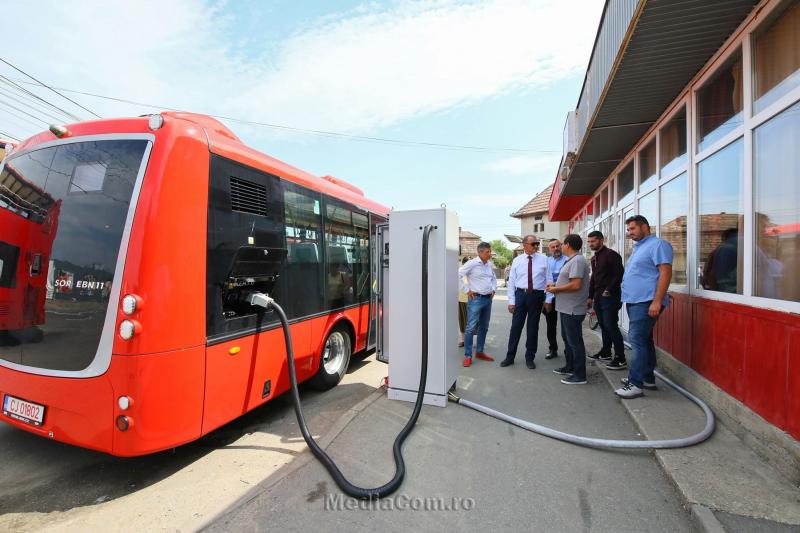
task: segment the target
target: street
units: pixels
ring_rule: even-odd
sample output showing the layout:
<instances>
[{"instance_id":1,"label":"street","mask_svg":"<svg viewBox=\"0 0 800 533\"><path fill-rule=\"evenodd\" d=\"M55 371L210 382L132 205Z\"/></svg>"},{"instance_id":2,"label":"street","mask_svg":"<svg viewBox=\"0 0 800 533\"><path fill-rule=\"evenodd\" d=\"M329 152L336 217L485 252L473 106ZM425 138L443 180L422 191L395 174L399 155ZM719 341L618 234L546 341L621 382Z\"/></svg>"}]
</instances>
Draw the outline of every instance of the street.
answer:
<instances>
[{"instance_id":1,"label":"street","mask_svg":"<svg viewBox=\"0 0 800 533\"><path fill-rule=\"evenodd\" d=\"M298 431L290 399L285 395L194 443L149 457L119 459L41 439L6 426L0 427L0 455L14 459L0 473L0 529L20 531L46 530L187 531L203 528L213 531L251 531L346 528L350 529L429 530L447 525L463 530L498 530L603 531L692 531L692 524L680 498L649 452L613 452L587 449L547 439L452 404L444 409L425 406L416 428L404 445L407 470L405 482L393 500L394 510L376 507L353 510L321 465L309 453ZM505 412L569 432L613 438L640 438L634 425L597 369L589 366L588 386L563 386L551 370L563 363L563 357L545 362L546 340L541 320L536 370L527 370L521 350L514 366L501 369L496 363L477 361L462 373L458 383L460 395ZM411 404L390 401L375 391L387 367L371 358L353 363L344 382L328 393L303 392L302 397L313 435L334 434L326 448L352 483L375 486L386 482L395 473L390 446L411 412ZM494 303L487 352L501 359L507 341L510 318L502 288ZM451 511L426 510L426 499L459 508ZM596 338L587 332L587 352L597 348Z\"/></svg>"}]
</instances>

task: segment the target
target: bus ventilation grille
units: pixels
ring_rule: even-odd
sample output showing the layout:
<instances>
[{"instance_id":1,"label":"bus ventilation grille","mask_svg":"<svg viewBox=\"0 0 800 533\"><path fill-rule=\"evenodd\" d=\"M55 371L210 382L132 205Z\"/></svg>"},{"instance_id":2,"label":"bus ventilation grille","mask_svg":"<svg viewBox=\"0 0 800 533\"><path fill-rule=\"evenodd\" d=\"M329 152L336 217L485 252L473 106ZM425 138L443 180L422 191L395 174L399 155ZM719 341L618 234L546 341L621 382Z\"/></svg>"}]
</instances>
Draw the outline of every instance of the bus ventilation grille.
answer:
<instances>
[{"instance_id":1,"label":"bus ventilation grille","mask_svg":"<svg viewBox=\"0 0 800 533\"><path fill-rule=\"evenodd\" d=\"M232 211L246 213L261 216L267 216L267 190L266 186L231 176L230 178L231 206Z\"/></svg>"}]
</instances>

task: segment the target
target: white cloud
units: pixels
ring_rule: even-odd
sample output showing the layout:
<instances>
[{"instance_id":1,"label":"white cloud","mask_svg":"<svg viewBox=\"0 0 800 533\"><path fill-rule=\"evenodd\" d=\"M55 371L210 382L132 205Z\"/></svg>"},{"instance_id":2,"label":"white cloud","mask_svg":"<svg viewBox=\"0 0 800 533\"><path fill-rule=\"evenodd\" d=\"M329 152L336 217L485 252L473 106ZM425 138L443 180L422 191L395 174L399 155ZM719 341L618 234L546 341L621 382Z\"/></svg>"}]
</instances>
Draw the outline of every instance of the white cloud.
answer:
<instances>
[{"instance_id":1,"label":"white cloud","mask_svg":"<svg viewBox=\"0 0 800 533\"><path fill-rule=\"evenodd\" d=\"M409 119L473 103L511 91L533 89L585 69L603 2L588 0L584 3L549 0L500 0L460 3L454 1L371 3L345 13L316 21L281 41L268 32L279 21L263 20L263 39L237 33L240 25L223 5L210 5L200 0L150 1L122 3L90 2L14 3L4 8L5 31L6 57L52 84L201 111L309 128L363 133ZM119 105L84 98L80 101L104 114L120 114Z\"/></svg>"}]
</instances>

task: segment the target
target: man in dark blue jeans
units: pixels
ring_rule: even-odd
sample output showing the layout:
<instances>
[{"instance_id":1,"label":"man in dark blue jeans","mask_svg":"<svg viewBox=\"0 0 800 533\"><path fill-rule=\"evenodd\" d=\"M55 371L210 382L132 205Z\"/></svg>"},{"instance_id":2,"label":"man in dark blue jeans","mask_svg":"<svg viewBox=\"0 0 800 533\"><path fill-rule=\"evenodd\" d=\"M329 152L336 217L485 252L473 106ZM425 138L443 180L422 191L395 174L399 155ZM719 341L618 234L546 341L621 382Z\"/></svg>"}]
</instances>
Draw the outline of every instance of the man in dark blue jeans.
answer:
<instances>
[{"instance_id":1,"label":"man in dark blue jeans","mask_svg":"<svg viewBox=\"0 0 800 533\"><path fill-rule=\"evenodd\" d=\"M626 303L629 320L629 338L633 351L628 379L622 379L623 387L614 392L625 400L643 396L643 389L655 389L656 352L653 337L653 329L658 318L668 303L667 293L672 273L673 250L670 244L650 234L650 227L646 218L640 215L628 217L626 221L627 235L634 241L632 253L627 263L622 283L622 300Z\"/></svg>"},{"instance_id":2,"label":"man in dark blue jeans","mask_svg":"<svg viewBox=\"0 0 800 533\"><path fill-rule=\"evenodd\" d=\"M496 290L497 282L491 261L491 244L482 242L477 245L478 257L468 261L459 268L459 276L464 279L468 299L467 306L467 322L465 330L465 340L464 344L465 354L463 366L468 368L472 363L473 335L477 334L476 358L487 361L494 361L494 358L484 352L486 338L490 322L492 303Z\"/></svg>"},{"instance_id":3,"label":"man in dark blue jeans","mask_svg":"<svg viewBox=\"0 0 800 533\"><path fill-rule=\"evenodd\" d=\"M602 334L602 348L598 353L586 356L591 359L607 361L606 367L610 370L624 370L627 366L624 351L623 337L618 325L619 313L622 305L621 300L621 283L624 272L621 256L615 251L605 246L603 233L599 231L593 231L588 234L588 243L590 248L594 253L591 259L592 271L587 302L587 307L594 307ZM612 358L612 345L615 353Z\"/></svg>"}]
</instances>

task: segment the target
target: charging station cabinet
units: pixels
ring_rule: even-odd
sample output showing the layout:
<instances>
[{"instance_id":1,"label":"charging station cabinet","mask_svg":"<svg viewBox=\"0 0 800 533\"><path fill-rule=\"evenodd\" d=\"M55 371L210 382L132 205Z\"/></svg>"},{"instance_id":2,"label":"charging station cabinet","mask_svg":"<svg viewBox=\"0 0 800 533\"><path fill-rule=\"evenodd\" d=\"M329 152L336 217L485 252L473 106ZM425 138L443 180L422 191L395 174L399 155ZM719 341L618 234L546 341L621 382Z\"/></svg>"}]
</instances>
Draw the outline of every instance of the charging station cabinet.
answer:
<instances>
[{"instance_id":1,"label":"charging station cabinet","mask_svg":"<svg viewBox=\"0 0 800 533\"><path fill-rule=\"evenodd\" d=\"M424 403L443 407L447 406L447 393L456 380L461 362L458 346L458 280L459 228L456 214L444 208L425 210L392 211L389 217L389 230L382 247L388 248L388 268L384 279L382 296L384 333L381 357L389 362L388 398L416 402L420 382L422 321L421 314L422 298L422 255L423 227L429 224L434 227L429 236L428 259L428 369Z\"/></svg>"}]
</instances>

